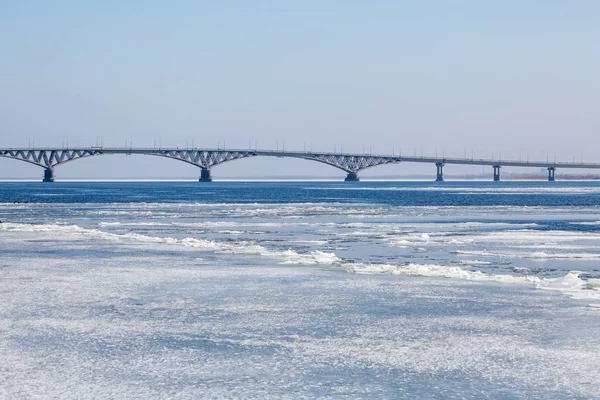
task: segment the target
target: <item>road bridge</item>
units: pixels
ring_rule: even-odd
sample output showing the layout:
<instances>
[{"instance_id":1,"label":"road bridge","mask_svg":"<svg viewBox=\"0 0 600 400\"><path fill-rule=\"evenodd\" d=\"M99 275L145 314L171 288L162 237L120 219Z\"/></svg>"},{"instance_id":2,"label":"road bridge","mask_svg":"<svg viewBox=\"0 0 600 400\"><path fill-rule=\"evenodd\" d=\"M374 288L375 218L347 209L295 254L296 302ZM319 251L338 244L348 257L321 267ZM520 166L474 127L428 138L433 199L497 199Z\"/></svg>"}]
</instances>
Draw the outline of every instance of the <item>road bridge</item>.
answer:
<instances>
[{"instance_id":1,"label":"road bridge","mask_svg":"<svg viewBox=\"0 0 600 400\"><path fill-rule=\"evenodd\" d=\"M0 156L30 163L45 169L43 182L55 182L54 169L66 163L90 157L121 154L130 155L134 154L164 157L187 163L200 168L199 182L212 182L211 168L227 162L250 157L281 157L296 158L319 162L343 170L346 174L345 181L359 181L359 172L365 169L387 164L395 164L404 162L433 164L436 168L436 181L444 181L443 173L445 165L472 165L493 167L493 181L500 181L500 168L505 167L527 167L548 169L548 181L555 181L555 169L600 169L600 163L589 163L579 162L503 160L468 158L464 158L370 154L300 151L266 150L251 149L245 150L228 149L174 148L108 148L96 146L88 148L8 148L0 149Z\"/></svg>"}]
</instances>

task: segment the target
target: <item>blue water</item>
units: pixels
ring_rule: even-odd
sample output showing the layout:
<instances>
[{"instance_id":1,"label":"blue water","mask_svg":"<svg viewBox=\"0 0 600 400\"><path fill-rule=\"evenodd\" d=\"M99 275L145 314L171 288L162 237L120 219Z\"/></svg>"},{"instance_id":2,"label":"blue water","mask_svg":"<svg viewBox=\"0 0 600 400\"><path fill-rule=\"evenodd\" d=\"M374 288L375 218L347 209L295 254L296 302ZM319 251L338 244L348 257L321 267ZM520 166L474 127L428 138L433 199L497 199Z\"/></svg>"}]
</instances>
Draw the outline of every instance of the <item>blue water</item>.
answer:
<instances>
[{"instance_id":1,"label":"blue water","mask_svg":"<svg viewBox=\"0 0 600 400\"><path fill-rule=\"evenodd\" d=\"M205 203L270 203L337 202L352 203L361 202L394 206L570 206L583 206L592 207L600 205L600 182L541 182L441 182L356 182L352 183L338 182L252 182L238 183L216 182L209 184L190 183L136 182L108 183L104 182L84 183L57 182L53 184L33 183L0 183L0 202L87 203L165 202L170 203L200 202ZM474 188L485 193L472 192L468 188ZM526 189L536 189L532 193ZM515 192L505 192L511 189Z\"/></svg>"},{"instance_id":2,"label":"blue water","mask_svg":"<svg viewBox=\"0 0 600 400\"><path fill-rule=\"evenodd\" d=\"M0 183L0 382L0 398L162 398L439 398L549 399L600 398L600 224L600 184L593 182L387 182L117 183Z\"/></svg>"}]
</instances>

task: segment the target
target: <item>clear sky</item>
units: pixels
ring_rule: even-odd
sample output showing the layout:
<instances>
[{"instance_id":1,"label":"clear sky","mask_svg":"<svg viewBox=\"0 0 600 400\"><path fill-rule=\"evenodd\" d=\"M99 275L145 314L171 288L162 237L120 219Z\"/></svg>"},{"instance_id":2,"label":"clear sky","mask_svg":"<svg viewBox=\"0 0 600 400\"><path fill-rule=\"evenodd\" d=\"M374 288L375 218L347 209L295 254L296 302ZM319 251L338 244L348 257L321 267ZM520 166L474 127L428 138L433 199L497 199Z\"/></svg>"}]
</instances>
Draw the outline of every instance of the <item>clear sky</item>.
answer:
<instances>
[{"instance_id":1,"label":"clear sky","mask_svg":"<svg viewBox=\"0 0 600 400\"><path fill-rule=\"evenodd\" d=\"M460 156L473 152L476 157L526 158L552 159L600 161L600 0L406 1L95 1L58 0L50 1L7 0L0 3L0 147L26 147L34 138L36 146L91 146L101 141L104 146L155 146L191 146L248 148L249 141L261 148L303 149L356 151L421 153ZM114 157L80 161L57 168L57 176L179 176L190 179L199 173L192 165L150 157ZM253 159L216 167L213 175L284 174L344 175L322 164L296 160ZM41 176L42 171L22 162L0 159L0 177ZM373 169L373 173L409 173L425 167L406 164Z\"/></svg>"}]
</instances>

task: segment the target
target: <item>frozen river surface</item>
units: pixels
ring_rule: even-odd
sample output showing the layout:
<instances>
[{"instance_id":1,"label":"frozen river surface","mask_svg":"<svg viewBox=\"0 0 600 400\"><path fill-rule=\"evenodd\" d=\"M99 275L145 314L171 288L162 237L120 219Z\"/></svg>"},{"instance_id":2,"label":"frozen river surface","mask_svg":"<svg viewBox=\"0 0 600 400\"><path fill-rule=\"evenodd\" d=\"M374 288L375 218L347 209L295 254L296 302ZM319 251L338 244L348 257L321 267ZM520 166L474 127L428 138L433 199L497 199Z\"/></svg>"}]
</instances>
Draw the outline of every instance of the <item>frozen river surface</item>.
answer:
<instances>
[{"instance_id":1,"label":"frozen river surface","mask_svg":"<svg viewBox=\"0 0 600 400\"><path fill-rule=\"evenodd\" d=\"M217 183L206 185L179 183L0 183L0 388L0 399L98 399L285 398L600 399L600 185L594 183L406 183Z\"/></svg>"}]
</instances>

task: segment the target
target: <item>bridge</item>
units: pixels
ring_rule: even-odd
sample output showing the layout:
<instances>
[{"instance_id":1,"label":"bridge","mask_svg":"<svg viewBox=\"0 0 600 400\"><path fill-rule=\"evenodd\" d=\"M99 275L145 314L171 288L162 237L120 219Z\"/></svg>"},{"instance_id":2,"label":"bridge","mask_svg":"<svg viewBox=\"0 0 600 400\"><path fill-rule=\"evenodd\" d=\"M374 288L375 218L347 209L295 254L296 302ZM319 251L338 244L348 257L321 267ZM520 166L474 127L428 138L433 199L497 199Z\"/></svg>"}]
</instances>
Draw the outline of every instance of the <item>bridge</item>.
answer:
<instances>
[{"instance_id":1,"label":"bridge","mask_svg":"<svg viewBox=\"0 0 600 400\"><path fill-rule=\"evenodd\" d=\"M187 163L200 168L199 182L212 182L211 168L224 163L251 157L283 157L303 159L322 163L343 170L346 174L345 181L359 181L358 173L365 169L387 164L395 164L403 162L433 164L436 168L436 181L444 181L443 167L448 164L461 165L493 166L493 181L500 181L500 168L505 167L530 167L548 169L548 181L554 181L556 169L568 168L585 169L600 169L600 163L533 161L463 158L393 155L382 155L300 151L280 151L251 149L245 150L185 148L108 148L96 146L89 148L10 148L0 149L0 156L30 163L45 169L43 182L55 182L54 169L58 166L80 159L105 155L125 154L130 155L135 154L164 157Z\"/></svg>"}]
</instances>

